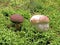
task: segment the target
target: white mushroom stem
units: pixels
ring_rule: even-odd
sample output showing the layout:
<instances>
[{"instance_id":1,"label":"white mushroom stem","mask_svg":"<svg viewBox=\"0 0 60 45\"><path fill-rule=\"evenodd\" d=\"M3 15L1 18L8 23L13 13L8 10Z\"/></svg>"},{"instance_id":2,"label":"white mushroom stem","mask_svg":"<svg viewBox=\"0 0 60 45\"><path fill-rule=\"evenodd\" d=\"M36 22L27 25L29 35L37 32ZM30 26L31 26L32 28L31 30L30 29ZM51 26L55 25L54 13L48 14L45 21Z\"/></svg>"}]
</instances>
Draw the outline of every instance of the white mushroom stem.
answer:
<instances>
[{"instance_id":1,"label":"white mushroom stem","mask_svg":"<svg viewBox=\"0 0 60 45\"><path fill-rule=\"evenodd\" d=\"M46 24L37 24L36 26L38 30L45 30L49 29L49 23L44 23Z\"/></svg>"}]
</instances>

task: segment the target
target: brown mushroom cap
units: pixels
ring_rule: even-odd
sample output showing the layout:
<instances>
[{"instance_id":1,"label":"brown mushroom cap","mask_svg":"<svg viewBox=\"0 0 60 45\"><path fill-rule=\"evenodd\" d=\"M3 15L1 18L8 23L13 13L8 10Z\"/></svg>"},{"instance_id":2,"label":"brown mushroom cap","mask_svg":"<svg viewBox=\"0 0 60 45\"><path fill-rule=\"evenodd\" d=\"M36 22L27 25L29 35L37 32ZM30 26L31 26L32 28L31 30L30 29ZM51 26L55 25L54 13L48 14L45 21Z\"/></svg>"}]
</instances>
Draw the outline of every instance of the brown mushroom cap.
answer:
<instances>
[{"instance_id":1,"label":"brown mushroom cap","mask_svg":"<svg viewBox=\"0 0 60 45\"><path fill-rule=\"evenodd\" d=\"M49 18L47 16L43 15L35 15L31 17L30 22L34 24L41 23L48 23L49 22Z\"/></svg>"},{"instance_id":2,"label":"brown mushroom cap","mask_svg":"<svg viewBox=\"0 0 60 45\"><path fill-rule=\"evenodd\" d=\"M22 23L24 19L23 16L22 16L18 14L14 14L10 16L10 20L13 22L18 23Z\"/></svg>"}]
</instances>

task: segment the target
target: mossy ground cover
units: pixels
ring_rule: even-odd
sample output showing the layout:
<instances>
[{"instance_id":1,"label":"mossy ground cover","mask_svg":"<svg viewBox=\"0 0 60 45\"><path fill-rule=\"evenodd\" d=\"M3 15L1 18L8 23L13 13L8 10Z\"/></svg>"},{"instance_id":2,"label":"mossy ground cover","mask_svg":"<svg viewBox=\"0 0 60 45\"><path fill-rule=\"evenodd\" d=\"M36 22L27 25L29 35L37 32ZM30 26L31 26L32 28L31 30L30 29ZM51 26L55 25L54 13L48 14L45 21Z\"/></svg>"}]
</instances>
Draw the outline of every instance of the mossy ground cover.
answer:
<instances>
[{"instance_id":1,"label":"mossy ground cover","mask_svg":"<svg viewBox=\"0 0 60 45\"><path fill-rule=\"evenodd\" d=\"M0 45L60 45L60 0L26 0L28 1L24 0L19 0L21 1L17 0L9 0L11 1L5 0L7 1L2 0L1 2L0 0L1 5L0 6ZM38 32L30 22L30 17L31 19L32 14L40 14L47 15L49 17L50 21L50 23L49 21L50 26L49 30L45 32ZM20 30L20 31L15 32L14 30L16 29L13 27L8 28L7 26L10 24L11 26L12 22L10 20L10 16L13 14L19 14L23 16L24 17L24 21L22 26Z\"/></svg>"}]
</instances>

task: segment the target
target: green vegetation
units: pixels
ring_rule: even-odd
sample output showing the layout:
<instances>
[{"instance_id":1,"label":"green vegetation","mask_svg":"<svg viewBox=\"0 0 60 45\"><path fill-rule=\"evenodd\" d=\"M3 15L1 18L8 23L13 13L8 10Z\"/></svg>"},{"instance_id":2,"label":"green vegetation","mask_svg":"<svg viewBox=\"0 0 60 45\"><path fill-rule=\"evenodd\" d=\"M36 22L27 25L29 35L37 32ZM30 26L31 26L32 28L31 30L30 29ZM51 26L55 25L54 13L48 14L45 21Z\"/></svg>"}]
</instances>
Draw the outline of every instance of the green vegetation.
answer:
<instances>
[{"instance_id":1,"label":"green vegetation","mask_svg":"<svg viewBox=\"0 0 60 45\"><path fill-rule=\"evenodd\" d=\"M0 0L0 5L1 3L0 8L0 45L60 45L60 0ZM47 15L50 19L50 24L49 22L50 26L50 29L48 31L44 32L38 32L30 22L30 17L31 19L32 14L40 14ZM24 17L24 21L22 26L20 30L22 31L16 31L18 32L13 31L16 29L13 27L8 28L7 26L10 24L12 24L11 20L10 22L10 16L13 14L20 14Z\"/></svg>"}]
</instances>

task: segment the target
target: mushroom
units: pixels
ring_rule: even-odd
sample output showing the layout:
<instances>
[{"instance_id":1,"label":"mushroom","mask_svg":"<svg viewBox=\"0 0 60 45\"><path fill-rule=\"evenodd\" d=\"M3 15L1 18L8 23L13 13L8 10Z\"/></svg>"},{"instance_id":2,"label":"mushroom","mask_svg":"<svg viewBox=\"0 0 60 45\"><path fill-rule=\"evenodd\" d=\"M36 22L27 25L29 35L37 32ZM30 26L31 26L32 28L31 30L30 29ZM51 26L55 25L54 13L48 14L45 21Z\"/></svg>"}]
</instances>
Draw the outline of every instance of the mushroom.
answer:
<instances>
[{"instance_id":1,"label":"mushroom","mask_svg":"<svg viewBox=\"0 0 60 45\"><path fill-rule=\"evenodd\" d=\"M30 20L30 21L38 30L38 31L42 30L40 31L48 30L49 28L49 18L47 16L43 15L33 15Z\"/></svg>"},{"instance_id":2,"label":"mushroom","mask_svg":"<svg viewBox=\"0 0 60 45\"><path fill-rule=\"evenodd\" d=\"M10 16L10 20L14 23L15 28L19 30L21 26L21 23L23 23L24 18L22 18L24 17L18 14L14 14Z\"/></svg>"}]
</instances>

